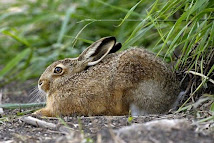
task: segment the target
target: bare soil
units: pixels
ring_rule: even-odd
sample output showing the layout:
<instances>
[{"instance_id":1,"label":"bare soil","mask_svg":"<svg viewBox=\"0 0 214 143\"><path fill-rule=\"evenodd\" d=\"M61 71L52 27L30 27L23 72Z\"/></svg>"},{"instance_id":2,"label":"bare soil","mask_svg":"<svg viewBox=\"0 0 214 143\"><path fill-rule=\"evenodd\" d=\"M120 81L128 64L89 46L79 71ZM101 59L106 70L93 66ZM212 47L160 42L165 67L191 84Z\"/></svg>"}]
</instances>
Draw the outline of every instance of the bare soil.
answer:
<instances>
[{"instance_id":1,"label":"bare soil","mask_svg":"<svg viewBox=\"0 0 214 143\"><path fill-rule=\"evenodd\" d=\"M31 112L35 109L4 109L4 113L0 117L0 142L48 142L46 143L53 142L133 142L153 142L157 143L162 142L201 142L212 143L214 140L214 136L213 131L206 132L206 129L210 128L211 125L213 129L213 124L205 124L203 127L193 123L198 120L192 114L186 114L182 113L176 114L169 113L164 115L150 115L133 117L125 116L111 116L75 117L45 118L37 117L37 118L47 122L56 124L58 128L54 129L43 128L28 124L20 120L21 117L26 116L31 116ZM36 82L34 81L28 81L24 83L12 83L2 88L3 97L2 102L5 103L28 103L34 96L29 96L32 91L32 88ZM181 126L183 127L174 127L168 131L167 125L163 127L158 125L154 127L145 128L145 123L156 120L160 121L163 119L183 119L187 120L190 127ZM139 124L138 127L134 125ZM205 130L200 130L203 128ZM60 128L65 127L67 128Z\"/></svg>"}]
</instances>

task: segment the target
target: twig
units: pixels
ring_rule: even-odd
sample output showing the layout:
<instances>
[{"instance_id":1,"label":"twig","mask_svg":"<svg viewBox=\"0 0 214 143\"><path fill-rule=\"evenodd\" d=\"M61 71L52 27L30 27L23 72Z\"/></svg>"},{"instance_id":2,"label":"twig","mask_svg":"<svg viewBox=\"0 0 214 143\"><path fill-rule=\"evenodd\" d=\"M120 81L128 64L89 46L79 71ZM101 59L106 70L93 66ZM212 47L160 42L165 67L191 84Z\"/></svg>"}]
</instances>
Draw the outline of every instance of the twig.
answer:
<instances>
[{"instance_id":1,"label":"twig","mask_svg":"<svg viewBox=\"0 0 214 143\"><path fill-rule=\"evenodd\" d=\"M21 104L14 104L10 103L4 104L0 104L0 108L9 109L13 109L20 108L24 109L22 108L28 108L37 107L41 107L45 106L45 102L40 102L42 103L35 103Z\"/></svg>"},{"instance_id":2,"label":"twig","mask_svg":"<svg viewBox=\"0 0 214 143\"><path fill-rule=\"evenodd\" d=\"M187 71L184 73L191 73L191 74L200 76L214 84L214 80L213 80L206 76L200 73L192 71Z\"/></svg>"},{"instance_id":3,"label":"twig","mask_svg":"<svg viewBox=\"0 0 214 143\"><path fill-rule=\"evenodd\" d=\"M39 127L46 128L50 129L55 130L57 129L57 125L55 125L55 124L40 120L36 118L29 116L24 116L20 118L20 120L26 123Z\"/></svg>"},{"instance_id":4,"label":"twig","mask_svg":"<svg viewBox=\"0 0 214 143\"><path fill-rule=\"evenodd\" d=\"M102 143L102 137L100 133L98 133L97 136L97 143Z\"/></svg>"},{"instance_id":5,"label":"twig","mask_svg":"<svg viewBox=\"0 0 214 143\"><path fill-rule=\"evenodd\" d=\"M2 103L2 91L0 91L0 106ZM4 113L3 108L0 107L0 114L3 114Z\"/></svg>"},{"instance_id":6,"label":"twig","mask_svg":"<svg viewBox=\"0 0 214 143\"><path fill-rule=\"evenodd\" d=\"M208 79L203 79L203 80L199 86L193 91L195 92L191 92L190 96L181 106L178 110L181 110L187 103L194 95L201 87L206 81Z\"/></svg>"},{"instance_id":7,"label":"twig","mask_svg":"<svg viewBox=\"0 0 214 143\"><path fill-rule=\"evenodd\" d=\"M62 125L56 125L56 124L45 121L35 118L31 116L24 116L20 118L20 120L28 124L43 128L46 128L52 130L56 133L56 132L59 133L67 135L72 135L74 134L70 127Z\"/></svg>"}]
</instances>

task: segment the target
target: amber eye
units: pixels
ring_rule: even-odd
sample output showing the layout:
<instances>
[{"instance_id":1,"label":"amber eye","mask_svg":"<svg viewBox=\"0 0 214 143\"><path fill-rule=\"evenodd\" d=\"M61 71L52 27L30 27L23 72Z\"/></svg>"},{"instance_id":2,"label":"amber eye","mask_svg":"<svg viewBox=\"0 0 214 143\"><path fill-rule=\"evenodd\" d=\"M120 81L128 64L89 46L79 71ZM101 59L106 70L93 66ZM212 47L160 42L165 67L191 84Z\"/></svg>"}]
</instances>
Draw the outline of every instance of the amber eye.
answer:
<instances>
[{"instance_id":1,"label":"amber eye","mask_svg":"<svg viewBox=\"0 0 214 143\"><path fill-rule=\"evenodd\" d=\"M57 67L54 69L54 73L58 73L56 74L62 73L63 69L61 67Z\"/></svg>"}]
</instances>

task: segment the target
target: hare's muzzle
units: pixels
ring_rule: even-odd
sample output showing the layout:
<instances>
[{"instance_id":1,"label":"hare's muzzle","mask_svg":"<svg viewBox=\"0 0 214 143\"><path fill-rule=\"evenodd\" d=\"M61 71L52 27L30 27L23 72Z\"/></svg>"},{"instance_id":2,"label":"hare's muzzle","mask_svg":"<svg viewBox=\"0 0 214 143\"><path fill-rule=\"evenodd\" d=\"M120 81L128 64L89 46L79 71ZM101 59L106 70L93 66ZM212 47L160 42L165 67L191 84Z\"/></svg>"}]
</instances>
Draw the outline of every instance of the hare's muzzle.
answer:
<instances>
[{"instance_id":1,"label":"hare's muzzle","mask_svg":"<svg viewBox=\"0 0 214 143\"><path fill-rule=\"evenodd\" d=\"M39 80L38 84L40 87L43 83L43 81Z\"/></svg>"},{"instance_id":2,"label":"hare's muzzle","mask_svg":"<svg viewBox=\"0 0 214 143\"><path fill-rule=\"evenodd\" d=\"M43 91L42 87L44 83L44 81L40 79L38 82L38 89L41 91Z\"/></svg>"},{"instance_id":3,"label":"hare's muzzle","mask_svg":"<svg viewBox=\"0 0 214 143\"><path fill-rule=\"evenodd\" d=\"M50 84L49 80L42 78L40 78L38 82L38 89L43 92L48 93L49 92Z\"/></svg>"}]
</instances>

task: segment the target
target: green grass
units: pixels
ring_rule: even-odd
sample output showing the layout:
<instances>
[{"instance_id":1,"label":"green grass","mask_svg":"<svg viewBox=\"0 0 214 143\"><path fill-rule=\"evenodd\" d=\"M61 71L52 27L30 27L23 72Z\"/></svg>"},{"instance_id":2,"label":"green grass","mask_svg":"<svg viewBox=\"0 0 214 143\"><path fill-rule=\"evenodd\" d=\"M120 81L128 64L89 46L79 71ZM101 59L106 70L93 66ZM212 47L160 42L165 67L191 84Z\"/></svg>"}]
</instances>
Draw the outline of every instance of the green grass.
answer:
<instances>
[{"instance_id":1,"label":"green grass","mask_svg":"<svg viewBox=\"0 0 214 143\"><path fill-rule=\"evenodd\" d=\"M170 62L172 59L174 50L180 48L182 53L176 66L177 69L185 64L192 48L196 43L200 42L196 50L197 54L192 56L197 59L208 47L213 46L213 35L214 31L213 14L213 2L206 0L195 1L185 0L172 0L168 1L164 0L148 1L150 0L138 1L123 1L123 3L116 1L102 1L98 0L86 1L72 1L65 0L61 1L39 0L33 2L25 0L16 2L11 4L1 4L0 20L1 20L0 30L1 34L0 41L0 52L1 59L0 64L3 69L0 72L0 79L7 83L13 80L25 80L30 78L34 78L39 76L48 64L55 60L67 57L75 57L85 48L89 45L87 41L94 41L102 37L110 35L116 36L118 40L124 44L122 49L126 49L132 46L143 46L155 52L164 57ZM191 69L196 64L193 60L189 65Z\"/></svg>"},{"instance_id":2,"label":"green grass","mask_svg":"<svg viewBox=\"0 0 214 143\"><path fill-rule=\"evenodd\" d=\"M0 108L7 109L19 109L32 108L39 107L43 107L47 104L43 102L40 103L35 103L21 104L8 103L6 104L0 104Z\"/></svg>"},{"instance_id":3,"label":"green grass","mask_svg":"<svg viewBox=\"0 0 214 143\"><path fill-rule=\"evenodd\" d=\"M176 61L175 69L182 71L195 71L210 78L214 78L213 69L214 71L214 65L208 64L212 58L212 53L214 45L214 2L210 0L158 0L154 1L148 0L134 0L130 1L126 0L122 1L116 0L90 0L92 1L78 0L73 1L65 0L42 0L30 1L26 0L18 1L14 3L0 4L0 60L0 87L14 80L23 81L33 78L37 78L51 62L67 57L75 57L92 42L102 37L111 35L116 37L118 41L123 43L122 50L135 46L142 46L156 53L168 62L172 62ZM198 90L206 87L208 81L199 76L199 84L195 85L194 89ZM175 51L179 51L180 55L177 59L174 55Z\"/></svg>"}]
</instances>

